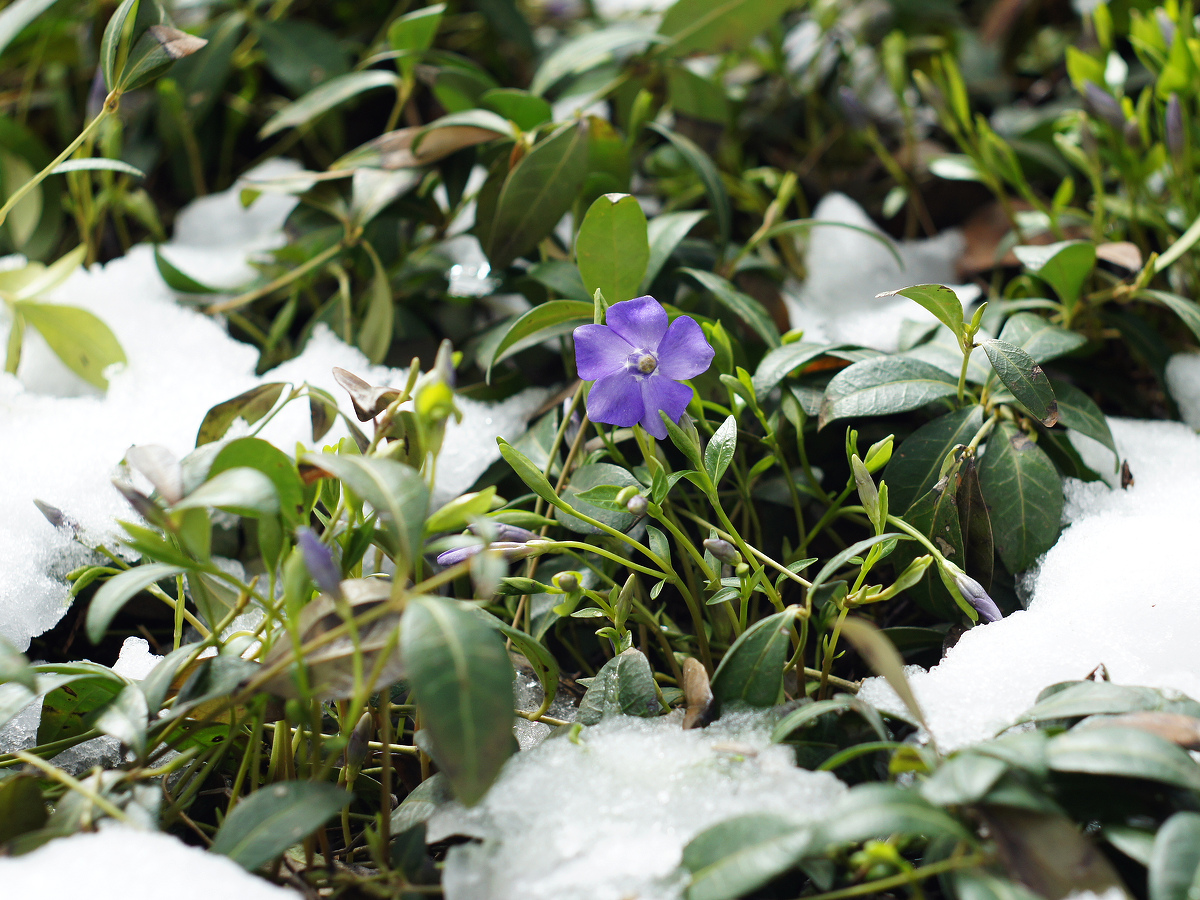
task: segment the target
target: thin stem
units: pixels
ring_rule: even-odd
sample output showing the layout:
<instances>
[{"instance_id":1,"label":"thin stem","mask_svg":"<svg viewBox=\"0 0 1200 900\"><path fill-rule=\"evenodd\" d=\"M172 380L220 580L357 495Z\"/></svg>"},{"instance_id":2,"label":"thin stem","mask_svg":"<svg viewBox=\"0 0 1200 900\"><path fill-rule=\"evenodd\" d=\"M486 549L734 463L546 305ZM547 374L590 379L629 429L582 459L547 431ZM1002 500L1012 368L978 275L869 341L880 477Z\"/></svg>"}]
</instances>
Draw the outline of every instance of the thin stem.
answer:
<instances>
[{"instance_id":1,"label":"thin stem","mask_svg":"<svg viewBox=\"0 0 1200 900\"><path fill-rule=\"evenodd\" d=\"M107 815L123 823L129 822L125 813L109 801L70 775L37 756L25 751L17 751L13 754L22 761L39 769L51 779L59 782L71 790L78 793L87 799Z\"/></svg>"},{"instance_id":2,"label":"thin stem","mask_svg":"<svg viewBox=\"0 0 1200 900\"><path fill-rule=\"evenodd\" d=\"M212 315L243 307L284 287L311 271L319 267L346 249L348 245L345 239L339 241L301 265L285 273L266 285L223 302L210 305L206 311Z\"/></svg>"},{"instance_id":3,"label":"thin stem","mask_svg":"<svg viewBox=\"0 0 1200 900\"><path fill-rule=\"evenodd\" d=\"M987 861L987 857L981 853L974 853L963 856L953 857L889 877L866 882L846 888L806 896L801 900L841 900L845 898L874 894L908 884L913 884L923 879L949 871L977 866Z\"/></svg>"}]
</instances>

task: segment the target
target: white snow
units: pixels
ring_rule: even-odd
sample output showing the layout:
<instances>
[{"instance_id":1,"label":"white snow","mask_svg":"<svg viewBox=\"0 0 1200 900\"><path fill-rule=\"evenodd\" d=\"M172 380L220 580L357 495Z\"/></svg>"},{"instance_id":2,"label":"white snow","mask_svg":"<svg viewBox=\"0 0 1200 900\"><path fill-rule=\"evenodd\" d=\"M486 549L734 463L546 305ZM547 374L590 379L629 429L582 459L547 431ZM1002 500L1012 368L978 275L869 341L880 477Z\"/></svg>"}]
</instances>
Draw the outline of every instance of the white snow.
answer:
<instances>
[{"instance_id":1,"label":"white snow","mask_svg":"<svg viewBox=\"0 0 1200 900\"><path fill-rule=\"evenodd\" d=\"M687 879L678 869L684 845L704 828L745 813L770 812L801 822L812 822L846 791L835 775L796 768L791 747L770 744L770 720L760 714L733 714L705 729L682 731L680 713L648 720L617 716L582 731L579 744L562 735L509 759L496 784L480 804L467 810L455 803L442 808L429 821L428 839L434 842L454 833L483 837L483 842L452 847L447 856L443 885L447 900L621 900L629 897L658 900L681 897Z\"/></svg>"},{"instance_id":2,"label":"white snow","mask_svg":"<svg viewBox=\"0 0 1200 900\"><path fill-rule=\"evenodd\" d=\"M76 900L83 895L92 900L156 900L167 895L174 900L209 900L221 896L243 900L298 900L298 893L274 885L244 870L230 859L184 843L168 834L112 825L93 833L81 833L55 840L21 857L0 858L0 879L5 896L44 900Z\"/></svg>"},{"instance_id":3,"label":"white snow","mask_svg":"<svg viewBox=\"0 0 1200 900\"><path fill-rule=\"evenodd\" d=\"M1192 428L1200 431L1200 353L1181 353L1172 356L1168 361L1165 371L1168 390L1177 404L1181 418Z\"/></svg>"},{"instance_id":4,"label":"white snow","mask_svg":"<svg viewBox=\"0 0 1200 900\"><path fill-rule=\"evenodd\" d=\"M0 374L0 457L5 463L5 477L0 483L0 559L4 560L5 578L0 581L0 633L21 649L57 621L70 603L62 576L89 558L88 552L73 542L68 529L54 529L32 505L35 498L61 509L93 544L114 542L116 517L131 519L134 515L109 482L126 451L133 444L159 444L181 457L193 447L197 429L209 408L266 381L307 382L330 391L347 411L351 407L330 374L333 366L342 366L374 384L403 384L406 372L373 365L326 329L318 328L300 356L261 377L254 374L257 350L232 339L215 319L179 304L158 275L150 245L139 245L122 259L76 272L52 298L88 309L102 318L120 340L129 362L109 373L110 387L104 396L78 379L37 339L29 342L16 377ZM283 243L281 227L295 199L265 192L248 210L241 207L236 189L199 200L180 214L176 238L162 249L165 257L197 279L225 287L243 282L253 274L246 256ZM496 405L459 399L463 423L450 423L438 467L434 503L442 503L464 491L498 457L495 436L515 437L546 394L533 389ZM281 412L261 434L289 453L298 443L311 444L306 400L299 400ZM322 443L332 443L346 431L338 424Z\"/></svg>"},{"instance_id":5,"label":"white snow","mask_svg":"<svg viewBox=\"0 0 1200 900\"><path fill-rule=\"evenodd\" d=\"M150 672L164 657L150 652L149 644L145 639L131 636L126 638L123 643L117 661L112 667L113 671L131 680L139 681L145 679Z\"/></svg>"},{"instance_id":6,"label":"white snow","mask_svg":"<svg viewBox=\"0 0 1200 900\"><path fill-rule=\"evenodd\" d=\"M904 265L900 265L880 240L850 228L835 226L816 226L810 230L805 260L809 276L802 285L785 285L784 296L794 328L804 329L806 340L853 344L888 352L898 350L903 322L934 323L934 316L906 297L875 298L880 293L918 284L938 283L952 286L964 304L971 302L979 295L975 286L956 286L955 263L966 244L959 230L951 228L929 239L898 242L890 240L857 203L842 193L825 195L813 212L812 219L855 226L892 242Z\"/></svg>"},{"instance_id":7,"label":"white snow","mask_svg":"<svg viewBox=\"0 0 1200 900\"><path fill-rule=\"evenodd\" d=\"M1066 482L1065 532L1026 579L1031 598L1028 609L968 631L929 673L912 666L909 679L941 750L946 751L989 738L1031 706L1042 689L1057 682L1083 679L1102 663L1115 683L1173 689L1200 699L1200 660L1195 651L1195 635L1200 633L1200 605L1195 602L1196 509L1200 509L1200 437L1182 423L1115 419L1110 422L1122 458L1128 459L1135 482L1127 491L1100 483ZM898 701L881 679L870 679L859 696L868 702L899 710ZM1077 441L1095 471L1111 473L1112 454L1087 438Z\"/></svg>"}]
</instances>

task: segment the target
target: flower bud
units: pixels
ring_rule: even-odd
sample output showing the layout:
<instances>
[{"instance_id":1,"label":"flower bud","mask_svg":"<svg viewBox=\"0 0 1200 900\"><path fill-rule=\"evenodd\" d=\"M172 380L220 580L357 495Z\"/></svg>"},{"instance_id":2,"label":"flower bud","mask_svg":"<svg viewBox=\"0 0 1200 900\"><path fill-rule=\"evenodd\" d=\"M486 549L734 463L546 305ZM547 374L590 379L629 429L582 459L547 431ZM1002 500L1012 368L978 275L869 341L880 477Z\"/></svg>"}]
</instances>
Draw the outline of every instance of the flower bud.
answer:
<instances>
[{"instance_id":1,"label":"flower bud","mask_svg":"<svg viewBox=\"0 0 1200 900\"><path fill-rule=\"evenodd\" d=\"M955 575L955 585L960 593L980 615L983 621L989 623L997 621L1002 618L1001 612L979 582L960 570Z\"/></svg>"},{"instance_id":2,"label":"flower bud","mask_svg":"<svg viewBox=\"0 0 1200 900\"><path fill-rule=\"evenodd\" d=\"M1161 7L1155 10L1156 18L1166 46L1169 50L1173 45L1176 29L1175 24L1166 10Z\"/></svg>"},{"instance_id":3,"label":"flower bud","mask_svg":"<svg viewBox=\"0 0 1200 900\"><path fill-rule=\"evenodd\" d=\"M356 774L367 756L369 742L374 732L374 722L372 714L367 710L362 716L350 735L345 751L345 762L347 767Z\"/></svg>"},{"instance_id":4,"label":"flower bud","mask_svg":"<svg viewBox=\"0 0 1200 900\"><path fill-rule=\"evenodd\" d=\"M513 525L497 522L492 522L490 527L494 528L497 541L522 543L539 539L539 535L529 530ZM473 523L467 529L470 533L486 537L486 527Z\"/></svg>"},{"instance_id":5,"label":"flower bud","mask_svg":"<svg viewBox=\"0 0 1200 900\"><path fill-rule=\"evenodd\" d=\"M1126 122L1126 117L1119 102L1109 93L1093 82L1089 81L1085 83L1084 97L1085 104L1094 115L1105 120L1114 128L1119 130L1124 129Z\"/></svg>"},{"instance_id":6,"label":"flower bud","mask_svg":"<svg viewBox=\"0 0 1200 900\"><path fill-rule=\"evenodd\" d=\"M319 538L311 528L301 526L296 533L297 543L301 550L308 572L320 591L341 600L342 594L340 585L341 573L335 562L331 551Z\"/></svg>"},{"instance_id":7,"label":"flower bud","mask_svg":"<svg viewBox=\"0 0 1200 900\"><path fill-rule=\"evenodd\" d=\"M722 539L709 538L703 542L703 547L719 561L727 565L736 566L743 562L741 555L731 543Z\"/></svg>"},{"instance_id":8,"label":"flower bud","mask_svg":"<svg viewBox=\"0 0 1200 900\"><path fill-rule=\"evenodd\" d=\"M890 435L870 446L866 454L864 462L868 472L875 473L884 467L890 460L893 452L894 440L894 435Z\"/></svg>"},{"instance_id":9,"label":"flower bud","mask_svg":"<svg viewBox=\"0 0 1200 900\"><path fill-rule=\"evenodd\" d=\"M870 123L869 114L853 90L847 86L841 86L838 90L838 105L847 124L853 130L864 130Z\"/></svg>"},{"instance_id":10,"label":"flower bud","mask_svg":"<svg viewBox=\"0 0 1200 900\"><path fill-rule=\"evenodd\" d=\"M636 516L640 516L645 515L648 507L648 500L642 494L636 494L628 500L625 505L628 512Z\"/></svg>"},{"instance_id":11,"label":"flower bud","mask_svg":"<svg viewBox=\"0 0 1200 900\"><path fill-rule=\"evenodd\" d=\"M556 574L552 579L554 584L557 588L565 593L572 593L578 590L580 586L580 579L578 573L571 571L564 571Z\"/></svg>"},{"instance_id":12,"label":"flower bud","mask_svg":"<svg viewBox=\"0 0 1200 900\"><path fill-rule=\"evenodd\" d=\"M1165 143L1172 157L1178 161L1182 159L1185 151L1185 136L1182 109L1178 94L1172 92L1167 104L1165 118Z\"/></svg>"},{"instance_id":13,"label":"flower bud","mask_svg":"<svg viewBox=\"0 0 1200 900\"><path fill-rule=\"evenodd\" d=\"M616 503L624 505L628 504L634 497L638 495L639 491L638 487L634 485L628 485L619 491L615 498Z\"/></svg>"}]
</instances>

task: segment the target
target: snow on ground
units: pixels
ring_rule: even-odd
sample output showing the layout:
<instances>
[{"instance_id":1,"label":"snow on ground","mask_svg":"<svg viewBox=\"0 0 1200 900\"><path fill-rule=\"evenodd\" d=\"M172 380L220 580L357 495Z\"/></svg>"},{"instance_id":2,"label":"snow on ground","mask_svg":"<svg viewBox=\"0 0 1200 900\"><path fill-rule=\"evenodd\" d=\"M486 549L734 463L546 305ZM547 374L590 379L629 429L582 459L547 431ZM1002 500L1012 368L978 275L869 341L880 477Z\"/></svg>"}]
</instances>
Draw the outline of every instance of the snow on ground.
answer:
<instances>
[{"instance_id":1,"label":"snow on ground","mask_svg":"<svg viewBox=\"0 0 1200 900\"><path fill-rule=\"evenodd\" d=\"M955 265L965 246L961 231L951 228L930 239L898 242L888 239L860 206L844 194L833 193L824 197L813 212L812 219L854 226L891 241L903 263L902 267L879 239L850 228L829 226L811 228L805 260L809 275L803 285L784 286L792 327L805 329L805 340L855 344L887 352L897 351L905 321L932 324L937 319L913 301L902 297L875 299L879 293L918 284L936 283L954 285ZM980 293L974 285L954 288L963 303L972 302Z\"/></svg>"},{"instance_id":2,"label":"snow on ground","mask_svg":"<svg viewBox=\"0 0 1200 900\"><path fill-rule=\"evenodd\" d=\"M744 813L774 813L802 823L816 820L847 789L833 774L796 768L791 747L770 744L771 719L758 713L729 715L706 729L681 730L679 712L655 720L616 716L584 731L577 742L566 736L554 737L509 759L496 784L479 805L466 810L455 802L440 809L429 822L428 838L432 843L452 834L471 834L484 840L450 848L442 883L447 900L622 900L670 900L681 897L687 881L678 871L684 845L704 828Z\"/></svg>"},{"instance_id":3,"label":"snow on ground","mask_svg":"<svg viewBox=\"0 0 1200 900\"><path fill-rule=\"evenodd\" d=\"M1026 576L1031 598L1028 609L968 631L933 670L910 669L910 681L941 750L946 751L989 738L1031 706L1042 689L1057 682L1083 679L1102 663L1115 683L1174 689L1200 699L1200 660L1195 651L1195 636L1200 633L1200 605L1195 601L1194 570L1200 490L1200 438L1182 422L1109 420L1122 458L1128 460L1135 482L1127 491L1101 483L1066 482L1065 531L1035 570ZM900 710L897 700L881 679L870 679L859 696L871 703ZM1112 472L1112 454L1085 438L1085 456L1096 471Z\"/></svg>"},{"instance_id":4,"label":"snow on ground","mask_svg":"<svg viewBox=\"0 0 1200 900\"><path fill-rule=\"evenodd\" d=\"M158 275L150 245L139 245L122 259L76 272L52 298L93 311L116 333L129 361L109 374L109 391L103 396L66 369L31 330L17 377L0 374L0 458L5 464L5 477L0 483L0 554L6 577L0 581L0 634L23 650L34 636L55 624L70 603L63 575L89 558L65 530L54 529L31 503L36 498L59 508L81 526L88 542L111 544L117 532L113 518L134 516L109 481L129 446L160 443L180 457L193 448L197 429L209 408L266 381L311 382L343 401L344 393L332 379L331 368L339 365L375 384L403 385L406 372L370 365L357 349L347 346L326 329L318 329L300 356L261 377L254 374L257 350L230 338L215 319L179 304ZM162 253L191 276L226 288L247 281L253 274L246 257L283 243L282 225L295 199L265 192L248 210L241 206L236 189L201 199L181 213L175 238ZM546 394L537 389L495 405L458 400L465 417L461 425L450 423L439 467L434 502L443 502L466 490L498 455L495 436L515 437ZM311 444L306 400L294 403L269 424L261 435L290 453L298 442ZM322 443L330 443L346 432L338 425ZM0 321L0 334L7 334L7 323Z\"/></svg>"},{"instance_id":5,"label":"snow on ground","mask_svg":"<svg viewBox=\"0 0 1200 900\"><path fill-rule=\"evenodd\" d=\"M0 859L0 881L6 897L42 900L73 900L84 895L90 900L154 900L165 896L175 900L207 900L221 896L243 900L296 900L298 893L271 884L248 872L229 859L186 844L166 834L111 824L94 833L82 833L54 840L24 856Z\"/></svg>"}]
</instances>

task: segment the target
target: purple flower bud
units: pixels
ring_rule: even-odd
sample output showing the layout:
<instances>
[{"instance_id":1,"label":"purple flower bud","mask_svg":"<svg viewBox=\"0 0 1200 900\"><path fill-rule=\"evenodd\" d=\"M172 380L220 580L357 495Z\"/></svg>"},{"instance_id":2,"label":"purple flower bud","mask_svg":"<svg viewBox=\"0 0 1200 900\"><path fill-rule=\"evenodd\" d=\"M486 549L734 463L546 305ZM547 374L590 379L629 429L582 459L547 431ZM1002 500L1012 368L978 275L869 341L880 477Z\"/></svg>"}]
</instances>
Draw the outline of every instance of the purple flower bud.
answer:
<instances>
[{"instance_id":1,"label":"purple flower bud","mask_svg":"<svg viewBox=\"0 0 1200 900\"><path fill-rule=\"evenodd\" d=\"M1155 13L1165 44L1168 49L1172 47L1175 35L1175 24L1164 8L1157 8Z\"/></svg>"},{"instance_id":2,"label":"purple flower bud","mask_svg":"<svg viewBox=\"0 0 1200 900\"><path fill-rule=\"evenodd\" d=\"M626 504L626 508L629 513L636 516L641 516L646 513L648 506L648 500L642 494L636 494L630 498Z\"/></svg>"},{"instance_id":3,"label":"purple flower bud","mask_svg":"<svg viewBox=\"0 0 1200 900\"><path fill-rule=\"evenodd\" d=\"M955 575L955 584L962 595L980 615L983 621L989 623L997 621L1002 618L1001 612L979 582L964 573L960 572Z\"/></svg>"},{"instance_id":4,"label":"purple flower bud","mask_svg":"<svg viewBox=\"0 0 1200 900\"><path fill-rule=\"evenodd\" d=\"M504 541L499 541L488 544L476 544L444 551L436 559L437 563L445 568L462 562L486 549L501 552L506 561L525 558L539 551L536 546L524 542ZM539 541L535 543L547 544L551 542Z\"/></svg>"},{"instance_id":5,"label":"purple flower bud","mask_svg":"<svg viewBox=\"0 0 1200 900\"><path fill-rule=\"evenodd\" d=\"M1086 106L1096 116L1105 120L1114 128L1119 130L1125 128L1126 118L1119 102L1109 93L1093 82L1089 81L1085 83L1084 97Z\"/></svg>"},{"instance_id":6,"label":"purple flower bud","mask_svg":"<svg viewBox=\"0 0 1200 900\"><path fill-rule=\"evenodd\" d=\"M369 748L369 742L374 732L374 720L370 711L363 714L350 735L345 751L345 764L356 773L366 759Z\"/></svg>"},{"instance_id":7,"label":"purple flower bud","mask_svg":"<svg viewBox=\"0 0 1200 900\"><path fill-rule=\"evenodd\" d=\"M722 539L710 539L703 541L704 548L714 557L721 562L732 566L736 566L743 562L741 555L731 543Z\"/></svg>"},{"instance_id":8,"label":"purple flower bud","mask_svg":"<svg viewBox=\"0 0 1200 900\"><path fill-rule=\"evenodd\" d=\"M639 424L649 433L659 440L667 438L666 426L659 415L661 410L673 421L678 421L693 396L692 388L682 382L706 372L715 354L696 321L686 316L680 316L670 323L665 309L654 297L645 296L612 304L606 312L606 325L591 324L574 329L577 368L580 378L593 382L587 398L587 412L592 421L625 427Z\"/></svg>"},{"instance_id":9,"label":"purple flower bud","mask_svg":"<svg viewBox=\"0 0 1200 900\"><path fill-rule=\"evenodd\" d=\"M496 539L500 541L524 543L533 540L539 540L539 535L526 529L516 526L493 521L492 526L495 530ZM484 536L485 526L472 524L468 526L468 531L473 534Z\"/></svg>"},{"instance_id":10,"label":"purple flower bud","mask_svg":"<svg viewBox=\"0 0 1200 900\"><path fill-rule=\"evenodd\" d=\"M870 123L869 114L853 90L847 86L841 86L838 90L838 105L849 128L856 131L865 129Z\"/></svg>"},{"instance_id":11,"label":"purple flower bud","mask_svg":"<svg viewBox=\"0 0 1200 900\"><path fill-rule=\"evenodd\" d=\"M1165 120L1165 143L1173 158L1179 160L1183 157L1185 150L1185 136L1182 107L1177 94L1173 92L1169 98L1166 109Z\"/></svg>"},{"instance_id":12,"label":"purple flower bud","mask_svg":"<svg viewBox=\"0 0 1200 900\"><path fill-rule=\"evenodd\" d=\"M311 578L320 591L341 600L341 572L334 560L332 552L319 538L311 528L301 526L296 533L296 538Z\"/></svg>"}]
</instances>

